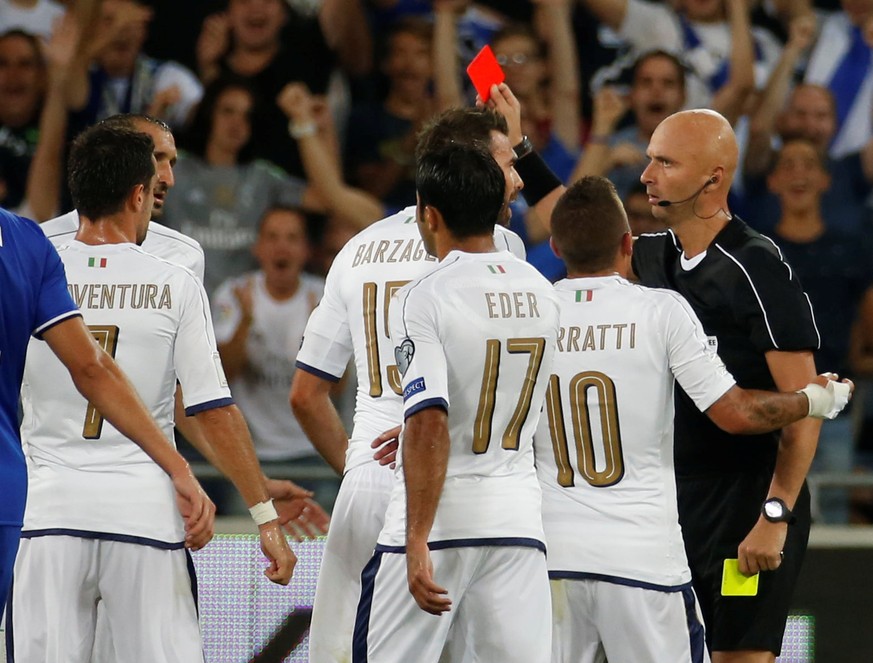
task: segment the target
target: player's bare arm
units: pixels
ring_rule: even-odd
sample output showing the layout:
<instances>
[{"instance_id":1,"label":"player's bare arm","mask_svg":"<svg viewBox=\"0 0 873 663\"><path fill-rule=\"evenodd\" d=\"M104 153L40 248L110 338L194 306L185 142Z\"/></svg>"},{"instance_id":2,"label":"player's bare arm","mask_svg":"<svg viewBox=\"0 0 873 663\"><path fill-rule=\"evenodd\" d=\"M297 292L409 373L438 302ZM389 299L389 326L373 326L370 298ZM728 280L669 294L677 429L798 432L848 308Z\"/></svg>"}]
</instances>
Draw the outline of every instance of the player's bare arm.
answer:
<instances>
[{"instance_id":1,"label":"player's bare arm","mask_svg":"<svg viewBox=\"0 0 873 663\"><path fill-rule=\"evenodd\" d=\"M855 385L849 380L835 381L827 374L821 374L802 390L794 393L783 393L760 390L749 390L734 386L705 412L723 431L739 435L753 435L781 429L808 416L819 418L833 418L844 408L851 396Z\"/></svg>"},{"instance_id":2,"label":"player's bare arm","mask_svg":"<svg viewBox=\"0 0 873 663\"><path fill-rule=\"evenodd\" d=\"M195 550L204 546L213 537L215 508L193 475L186 461L172 446L149 414L132 385L111 357L99 347L81 318L75 317L64 321L46 331L43 337L52 350L69 370L76 387L117 430L137 444L170 476L177 491L186 528L186 546Z\"/></svg>"},{"instance_id":3,"label":"player's bare arm","mask_svg":"<svg viewBox=\"0 0 873 663\"><path fill-rule=\"evenodd\" d=\"M329 396L334 383L299 368L295 373L292 383L289 397L290 405L298 421L314 447L325 460L341 476L344 472L346 451L348 447L348 437L338 413Z\"/></svg>"},{"instance_id":4,"label":"player's bare arm","mask_svg":"<svg viewBox=\"0 0 873 663\"><path fill-rule=\"evenodd\" d=\"M312 499L313 493L288 480L277 480L264 477L268 495L272 499L278 514L280 524L290 536L296 540L301 540L307 537L315 537L325 533L329 524L329 516L318 503ZM181 387L177 385L175 397L175 425L188 442L214 467L220 470L220 461L205 436L195 416L187 416L183 404Z\"/></svg>"},{"instance_id":5,"label":"player's bare arm","mask_svg":"<svg viewBox=\"0 0 873 663\"><path fill-rule=\"evenodd\" d=\"M234 484L249 508L269 501L269 497L247 426L238 408L234 404L199 412L195 417L214 452L218 467ZM270 561L270 565L265 571L265 575L276 584L288 584L297 559L283 536L278 517L259 525L262 551Z\"/></svg>"},{"instance_id":6,"label":"player's bare arm","mask_svg":"<svg viewBox=\"0 0 873 663\"><path fill-rule=\"evenodd\" d=\"M410 591L421 609L437 616L451 609L451 600L447 595L447 590L436 584L433 578L433 569L427 542L434 520L445 478L449 454L448 414L442 407L429 407L415 413L407 419L402 452L407 496L407 576Z\"/></svg>"},{"instance_id":7,"label":"player's bare arm","mask_svg":"<svg viewBox=\"0 0 873 663\"><path fill-rule=\"evenodd\" d=\"M793 508L811 464L816 449L821 422L810 418L805 418L782 429L775 469L767 497L777 497L783 500L789 509ZM784 523L772 523L760 516L755 526L740 545L738 550L739 568L742 573L753 574L761 570L772 570L779 567L788 525ZM781 391L789 391L798 389L811 380L816 373L812 352L793 352L771 351L766 353L766 360L777 387Z\"/></svg>"}]
</instances>

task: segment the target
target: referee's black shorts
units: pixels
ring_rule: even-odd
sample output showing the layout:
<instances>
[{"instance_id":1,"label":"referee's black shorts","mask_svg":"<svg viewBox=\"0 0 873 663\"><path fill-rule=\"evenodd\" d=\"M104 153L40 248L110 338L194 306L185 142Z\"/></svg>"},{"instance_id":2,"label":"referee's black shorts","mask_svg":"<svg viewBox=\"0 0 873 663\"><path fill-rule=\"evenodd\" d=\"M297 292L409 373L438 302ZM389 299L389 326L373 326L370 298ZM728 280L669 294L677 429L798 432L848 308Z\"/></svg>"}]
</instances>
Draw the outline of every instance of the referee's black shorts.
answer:
<instances>
[{"instance_id":1,"label":"referee's black shorts","mask_svg":"<svg viewBox=\"0 0 873 663\"><path fill-rule=\"evenodd\" d=\"M768 492L772 474L768 469L762 473L732 474L677 479L680 520L694 586L700 603L705 623L707 643L711 651L760 650L779 654L791 601L807 546L811 521L809 492L805 484L793 509L798 521L789 526L782 565L777 570L760 573L758 594L753 597L721 596L721 588L724 559L738 557L738 547L758 520L761 506Z\"/></svg>"}]
</instances>

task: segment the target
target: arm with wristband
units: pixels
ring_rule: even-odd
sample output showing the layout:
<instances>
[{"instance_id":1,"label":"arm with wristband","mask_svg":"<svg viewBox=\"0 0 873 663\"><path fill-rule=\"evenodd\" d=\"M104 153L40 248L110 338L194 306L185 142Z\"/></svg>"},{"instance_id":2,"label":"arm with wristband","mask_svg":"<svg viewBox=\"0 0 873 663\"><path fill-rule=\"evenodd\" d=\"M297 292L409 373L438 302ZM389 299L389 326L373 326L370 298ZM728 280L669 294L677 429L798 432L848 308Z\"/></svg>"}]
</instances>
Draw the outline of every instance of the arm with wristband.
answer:
<instances>
[{"instance_id":1,"label":"arm with wristband","mask_svg":"<svg viewBox=\"0 0 873 663\"><path fill-rule=\"evenodd\" d=\"M567 188L548 166L521 131L521 109L519 101L505 83L492 86L490 98L486 106L499 112L506 118L508 126L508 137L516 152L517 160L514 166L524 182L522 193L529 206L534 210L544 226L545 231L550 234L551 213L558 199Z\"/></svg>"},{"instance_id":2,"label":"arm with wristband","mask_svg":"<svg viewBox=\"0 0 873 663\"><path fill-rule=\"evenodd\" d=\"M263 573L273 582L285 585L289 583L297 559L287 542L281 528L278 514L269 495L264 476L261 471L248 428L240 411L234 404L200 411L195 415L197 423L214 453L213 464L231 480L243 498L259 528L262 551L271 563Z\"/></svg>"}]
</instances>

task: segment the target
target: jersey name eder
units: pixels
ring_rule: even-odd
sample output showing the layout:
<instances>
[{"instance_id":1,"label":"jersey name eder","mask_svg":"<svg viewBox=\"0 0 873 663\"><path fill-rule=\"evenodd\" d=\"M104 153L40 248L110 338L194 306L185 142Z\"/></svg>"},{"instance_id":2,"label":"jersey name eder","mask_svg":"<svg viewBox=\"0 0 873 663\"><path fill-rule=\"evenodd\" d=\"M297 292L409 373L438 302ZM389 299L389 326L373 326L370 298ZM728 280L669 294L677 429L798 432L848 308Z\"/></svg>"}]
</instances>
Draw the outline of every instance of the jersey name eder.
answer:
<instances>
[{"instance_id":1,"label":"jersey name eder","mask_svg":"<svg viewBox=\"0 0 873 663\"><path fill-rule=\"evenodd\" d=\"M400 378L388 332L388 306L393 294L411 280L428 271L438 263L426 253L415 219L416 207L409 207L372 225L352 238L336 257L326 279L323 298L309 319L297 358L297 367L329 380L338 382L353 354L358 378L354 424L346 458L345 471L372 461L370 444L377 436L398 424L402 418L402 401L400 397ZM502 227L495 226L495 244L498 249L508 249L523 258L525 249L518 236Z\"/></svg>"},{"instance_id":2,"label":"jersey name eder","mask_svg":"<svg viewBox=\"0 0 873 663\"><path fill-rule=\"evenodd\" d=\"M450 448L446 478L429 540L469 545L471 539L527 541L526 545L542 546L541 497L534 467L533 438L555 350L558 316L552 285L531 266L506 251L491 253L466 253L453 250L431 272L406 286L392 300L390 308L390 331L403 387L403 419L429 406L444 407L448 412ZM395 547L405 545L406 488L403 482L402 440L397 473L379 544Z\"/></svg>"},{"instance_id":3,"label":"jersey name eder","mask_svg":"<svg viewBox=\"0 0 873 663\"><path fill-rule=\"evenodd\" d=\"M184 532L170 479L138 446L115 430L78 392L65 368L43 343L30 342L22 391L23 414L22 433L27 455L30 485L24 524L25 533L59 529L72 530L92 536L127 535L158 546L183 542ZM151 255L133 244L87 245L74 241L59 250L68 276L69 291L99 344L114 358L130 380L169 440L173 440L174 395L177 377L183 389L186 410L189 414L232 403L218 355L208 305L203 287L190 270Z\"/></svg>"},{"instance_id":4,"label":"jersey name eder","mask_svg":"<svg viewBox=\"0 0 873 663\"><path fill-rule=\"evenodd\" d=\"M555 285L561 314L557 350L544 408L535 439L538 476L543 490L543 514L550 574L554 577L602 577L674 588L691 580L679 526L673 464L673 402L674 378L682 384L702 411L708 408L735 384L716 353L709 348L705 334L686 301L672 292L641 287L616 275L562 280Z\"/></svg>"}]
</instances>

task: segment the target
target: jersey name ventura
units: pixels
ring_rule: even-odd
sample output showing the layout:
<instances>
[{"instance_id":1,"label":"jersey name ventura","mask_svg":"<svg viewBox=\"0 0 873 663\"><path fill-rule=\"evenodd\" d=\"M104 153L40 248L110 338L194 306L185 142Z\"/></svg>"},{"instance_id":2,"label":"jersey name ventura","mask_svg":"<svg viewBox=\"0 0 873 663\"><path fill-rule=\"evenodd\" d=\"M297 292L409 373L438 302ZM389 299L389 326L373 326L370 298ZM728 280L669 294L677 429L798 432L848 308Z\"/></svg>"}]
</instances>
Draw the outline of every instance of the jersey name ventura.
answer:
<instances>
[{"instance_id":1,"label":"jersey name ventura","mask_svg":"<svg viewBox=\"0 0 873 663\"><path fill-rule=\"evenodd\" d=\"M30 485L24 524L24 537L61 529L96 538L132 537L138 542L161 547L179 547L185 536L170 479L137 445L120 434L77 392L66 369L43 343L30 342L22 391L23 412L22 434L28 458ZM182 386L188 415L232 403L216 347L208 303L202 285L189 270L149 254L131 243L89 246L73 240L59 251L67 272L69 289L96 339L130 377L145 404L169 439L173 440L174 395L177 377Z\"/></svg>"}]
</instances>

